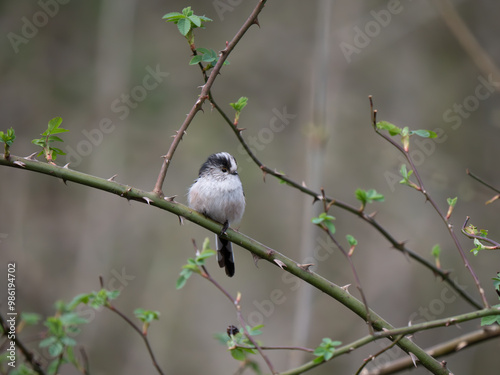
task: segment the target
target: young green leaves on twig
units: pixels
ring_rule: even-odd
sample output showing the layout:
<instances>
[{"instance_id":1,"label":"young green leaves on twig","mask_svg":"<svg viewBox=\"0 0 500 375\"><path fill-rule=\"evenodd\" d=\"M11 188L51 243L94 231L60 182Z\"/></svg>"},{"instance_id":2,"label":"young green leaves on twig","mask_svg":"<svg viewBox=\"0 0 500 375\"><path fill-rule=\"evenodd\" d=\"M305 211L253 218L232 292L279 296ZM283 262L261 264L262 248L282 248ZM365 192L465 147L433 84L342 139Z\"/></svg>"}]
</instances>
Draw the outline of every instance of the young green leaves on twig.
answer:
<instances>
[{"instance_id":1,"label":"young green leaves on twig","mask_svg":"<svg viewBox=\"0 0 500 375\"><path fill-rule=\"evenodd\" d=\"M440 256L441 251L440 246L441 245L437 244L432 248L431 253L435 260L436 266L439 269L441 269Z\"/></svg>"},{"instance_id":2,"label":"young green leaves on twig","mask_svg":"<svg viewBox=\"0 0 500 375\"><path fill-rule=\"evenodd\" d=\"M143 335L147 335L147 333L149 326L153 320L159 320L160 313L158 311L146 310L142 308L138 308L134 310L134 315L143 323L142 330Z\"/></svg>"},{"instance_id":3,"label":"young green leaves on twig","mask_svg":"<svg viewBox=\"0 0 500 375\"><path fill-rule=\"evenodd\" d=\"M187 264L182 266L182 270L178 279L177 278L176 287L177 289L181 289L185 285L187 281L193 273L202 274L203 271L202 268L205 264L206 259L216 254L216 252L210 249L210 243L208 238L205 238L202 249L201 253L197 251L196 257L187 259Z\"/></svg>"},{"instance_id":4,"label":"young green leaves on twig","mask_svg":"<svg viewBox=\"0 0 500 375\"><path fill-rule=\"evenodd\" d=\"M313 353L316 357L313 361L315 363L321 363L321 362L330 360L333 356L335 351L335 347L340 346L342 343L339 341L333 341L329 338L323 338L322 343L315 349Z\"/></svg>"},{"instance_id":5,"label":"young green leaves on twig","mask_svg":"<svg viewBox=\"0 0 500 375\"><path fill-rule=\"evenodd\" d=\"M193 51L195 50L194 39L194 30L197 28L204 28L204 22L209 22L213 20L207 17L195 15L191 8L192 7L187 7L182 10L182 13L177 12L173 12L165 14L162 18L167 22L172 22L177 25L179 31L187 40L190 46Z\"/></svg>"},{"instance_id":6,"label":"young green leaves on twig","mask_svg":"<svg viewBox=\"0 0 500 375\"><path fill-rule=\"evenodd\" d=\"M402 184L409 186L419 191L422 189L417 185L411 181L410 182L410 177L413 173L413 171L411 170L407 170L407 168L405 164L403 164L400 169L400 173L403 178L399 183Z\"/></svg>"},{"instance_id":7,"label":"young green leaves on twig","mask_svg":"<svg viewBox=\"0 0 500 375\"><path fill-rule=\"evenodd\" d=\"M462 229L462 233L468 237L474 239L474 244L476 247L470 251L476 256L481 250L496 250L500 249L500 247L498 243L488 238L488 229L477 229L477 227L471 224ZM485 245L483 242L490 243L490 245Z\"/></svg>"},{"instance_id":8,"label":"young green leaves on twig","mask_svg":"<svg viewBox=\"0 0 500 375\"><path fill-rule=\"evenodd\" d=\"M47 348L50 356L55 358L48 367L47 374L57 374L60 366L65 363L70 363L78 369L82 368L81 364L77 360L74 353L74 348L77 343L74 338L80 331L79 325L89 323L86 319L82 318L67 305L63 301L56 302L56 315L47 318L44 324L47 328L46 337L38 344L42 348Z\"/></svg>"},{"instance_id":9,"label":"young green leaves on twig","mask_svg":"<svg viewBox=\"0 0 500 375\"><path fill-rule=\"evenodd\" d=\"M435 138L438 136L435 132L427 130L417 130L411 131L408 127L400 128L393 124L386 121L381 121L376 123L377 130L387 130L391 136L400 135L403 146L405 152L408 152L409 148L409 140L410 136L415 135L425 138Z\"/></svg>"},{"instance_id":10,"label":"young green leaves on twig","mask_svg":"<svg viewBox=\"0 0 500 375\"><path fill-rule=\"evenodd\" d=\"M51 142L64 142L61 138L54 134L58 134L70 131L59 127L62 122L62 117L55 117L49 121L47 130L43 133L41 138L32 140L32 143L41 147L42 147L42 151L39 152L37 156L44 155L47 161L52 164L56 159L57 155L64 155L67 154L60 149L51 146Z\"/></svg>"},{"instance_id":11,"label":"young green leaves on twig","mask_svg":"<svg viewBox=\"0 0 500 375\"><path fill-rule=\"evenodd\" d=\"M233 123L235 127L238 125L239 119L241 112L245 107L247 105L248 99L247 97L240 97L237 102L233 103L230 103L230 105L235 111L235 117Z\"/></svg>"},{"instance_id":12,"label":"young green leaves on twig","mask_svg":"<svg viewBox=\"0 0 500 375\"><path fill-rule=\"evenodd\" d=\"M456 198L447 198L448 208L447 214L446 216L446 220L449 220L450 217L457 202L458 197L454 197Z\"/></svg>"},{"instance_id":13,"label":"young green leaves on twig","mask_svg":"<svg viewBox=\"0 0 500 375\"><path fill-rule=\"evenodd\" d=\"M324 212L317 217L311 219L312 223L324 229L327 229L332 235L335 234L336 230L335 226L333 222L336 218Z\"/></svg>"},{"instance_id":14,"label":"young green leaves on twig","mask_svg":"<svg viewBox=\"0 0 500 375\"><path fill-rule=\"evenodd\" d=\"M203 62L207 64L203 67L203 71L206 71L214 67L220 57L213 49L209 49L200 47L195 50L198 54L192 57L188 65L195 65ZM224 61L223 65L229 65L229 61Z\"/></svg>"},{"instance_id":15,"label":"young green leaves on twig","mask_svg":"<svg viewBox=\"0 0 500 375\"><path fill-rule=\"evenodd\" d=\"M360 211L363 211L366 205L373 202L383 202L385 198L384 195L377 193L375 189L371 189L367 191L362 189L357 189L355 193L356 197L362 204Z\"/></svg>"},{"instance_id":16,"label":"young green leaves on twig","mask_svg":"<svg viewBox=\"0 0 500 375\"><path fill-rule=\"evenodd\" d=\"M5 144L4 147L4 157L5 159L9 159L10 154L9 150L13 143L16 137L15 134L14 130L11 126L11 128L6 131L7 132L0 131L0 142L2 142Z\"/></svg>"}]
</instances>

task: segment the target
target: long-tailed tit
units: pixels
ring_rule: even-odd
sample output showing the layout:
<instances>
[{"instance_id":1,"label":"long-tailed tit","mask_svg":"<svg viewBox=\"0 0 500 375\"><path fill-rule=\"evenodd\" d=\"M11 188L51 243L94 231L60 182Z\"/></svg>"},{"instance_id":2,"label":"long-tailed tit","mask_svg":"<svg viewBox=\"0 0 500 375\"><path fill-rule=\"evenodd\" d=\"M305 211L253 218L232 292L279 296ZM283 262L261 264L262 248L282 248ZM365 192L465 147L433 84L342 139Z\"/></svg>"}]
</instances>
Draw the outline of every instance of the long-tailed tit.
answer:
<instances>
[{"instance_id":1,"label":"long-tailed tit","mask_svg":"<svg viewBox=\"0 0 500 375\"><path fill-rule=\"evenodd\" d=\"M201 166L198 177L190 188L188 194L188 205L193 209L218 222L223 224L222 235L226 231L229 226L240 221L244 212L245 206L245 198L241 182L237 172L237 163L233 156L225 152L220 152L209 156L205 163ZM231 242L216 235L217 251L217 259L220 267L225 267L225 271L228 276L232 277L235 271L233 250Z\"/></svg>"}]
</instances>

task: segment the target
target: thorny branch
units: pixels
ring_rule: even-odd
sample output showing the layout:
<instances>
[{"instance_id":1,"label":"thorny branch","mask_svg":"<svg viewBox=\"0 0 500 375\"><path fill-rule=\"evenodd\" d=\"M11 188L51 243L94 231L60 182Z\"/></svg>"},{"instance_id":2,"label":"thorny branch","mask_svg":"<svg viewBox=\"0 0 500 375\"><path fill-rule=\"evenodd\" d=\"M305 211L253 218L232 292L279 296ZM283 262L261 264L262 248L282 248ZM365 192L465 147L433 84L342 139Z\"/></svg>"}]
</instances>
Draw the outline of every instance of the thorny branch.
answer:
<instances>
[{"instance_id":1,"label":"thorny branch","mask_svg":"<svg viewBox=\"0 0 500 375\"><path fill-rule=\"evenodd\" d=\"M460 255L465 266L469 271L475 283L483 302L484 307L489 307L489 304L486 298L485 292L480 283L479 279L473 269L465 254L465 253L453 229L453 226L448 221L447 217L441 211L437 204L427 191L412 159L408 151L390 137L378 130L376 124L377 109L374 109L372 96L369 96L371 115L372 113L372 125L376 133L391 144L400 151L408 162L418 183L417 188L425 197L430 203L444 223Z\"/></svg>"},{"instance_id":2,"label":"thorny branch","mask_svg":"<svg viewBox=\"0 0 500 375\"><path fill-rule=\"evenodd\" d=\"M164 157L164 160L153 191L157 195L162 196L162 188L167 172L169 166L175 151L187 129L197 113L201 109L203 104L208 97L209 92L224 63L231 52L250 27L254 24L258 24L257 18L264 6L267 0L260 0L249 17L235 35L231 41L227 43L225 48L220 53L220 57L211 72L202 88L201 92L198 98L188 114L185 120L176 134L167 153Z\"/></svg>"}]
</instances>

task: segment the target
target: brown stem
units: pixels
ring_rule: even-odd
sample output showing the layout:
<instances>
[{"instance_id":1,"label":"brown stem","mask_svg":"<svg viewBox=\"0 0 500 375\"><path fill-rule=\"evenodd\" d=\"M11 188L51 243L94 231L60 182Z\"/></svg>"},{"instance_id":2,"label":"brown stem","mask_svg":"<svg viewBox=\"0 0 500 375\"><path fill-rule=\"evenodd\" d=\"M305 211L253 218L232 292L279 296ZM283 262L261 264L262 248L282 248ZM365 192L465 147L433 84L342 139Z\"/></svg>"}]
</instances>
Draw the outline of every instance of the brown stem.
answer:
<instances>
[{"instance_id":1,"label":"brown stem","mask_svg":"<svg viewBox=\"0 0 500 375\"><path fill-rule=\"evenodd\" d=\"M146 346L154 366L159 374L164 375L164 373L161 368L157 362L150 344L146 333L145 335L142 330L135 324L125 315L108 302L109 303L104 306L118 315L141 336Z\"/></svg>"},{"instance_id":2,"label":"brown stem","mask_svg":"<svg viewBox=\"0 0 500 375\"><path fill-rule=\"evenodd\" d=\"M475 239L489 243L494 246L488 249L492 250L495 249L500 249L500 243L497 242L486 237L482 237L477 235L475 235L466 231L465 228L467 225L470 218L471 217L467 216L461 230L463 234L469 238L474 239Z\"/></svg>"},{"instance_id":3,"label":"brown stem","mask_svg":"<svg viewBox=\"0 0 500 375\"><path fill-rule=\"evenodd\" d=\"M199 110L201 110L203 104L208 97L209 92L224 63L231 52L235 47L239 41L250 27L257 22L257 18L264 6L267 0L260 0L249 17L233 38L220 53L220 57L202 88L199 97L189 112L185 120L177 132L171 145L165 157L153 191L153 192L161 197L163 184L167 173L168 168L173 157L175 151L188 127Z\"/></svg>"},{"instance_id":4,"label":"brown stem","mask_svg":"<svg viewBox=\"0 0 500 375\"><path fill-rule=\"evenodd\" d=\"M404 150L404 148L387 135L380 132L376 127L376 110L374 110L372 97L370 94L369 98L372 115L372 122L375 132L398 149L403 155L410 165L411 169L413 170L413 174L417 180L419 190L430 203L444 223L460 255L465 266L469 271L477 287L482 300L484 307L488 308L490 306L488 302L484 291L477 276L468 260L462 247L453 229L453 226L448 221L445 215L441 211L436 203L432 198L427 191L412 159L408 151Z\"/></svg>"}]
</instances>

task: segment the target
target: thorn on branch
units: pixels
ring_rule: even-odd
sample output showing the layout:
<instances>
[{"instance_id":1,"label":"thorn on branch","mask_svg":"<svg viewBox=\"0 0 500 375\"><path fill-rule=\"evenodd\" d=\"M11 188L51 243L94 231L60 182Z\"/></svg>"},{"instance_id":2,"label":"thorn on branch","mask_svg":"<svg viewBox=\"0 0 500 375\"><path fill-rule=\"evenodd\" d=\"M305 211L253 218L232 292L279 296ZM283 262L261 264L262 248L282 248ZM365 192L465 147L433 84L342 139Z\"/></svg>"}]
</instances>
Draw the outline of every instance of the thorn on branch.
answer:
<instances>
[{"instance_id":1,"label":"thorn on branch","mask_svg":"<svg viewBox=\"0 0 500 375\"><path fill-rule=\"evenodd\" d=\"M274 259L274 261L283 271L286 267L286 264L280 260L278 259Z\"/></svg>"},{"instance_id":2,"label":"thorn on branch","mask_svg":"<svg viewBox=\"0 0 500 375\"><path fill-rule=\"evenodd\" d=\"M175 199L177 195L175 195L168 197L164 197L163 199L169 202L174 202Z\"/></svg>"},{"instance_id":3,"label":"thorn on branch","mask_svg":"<svg viewBox=\"0 0 500 375\"><path fill-rule=\"evenodd\" d=\"M63 167L65 169L69 169L70 162L66 163Z\"/></svg>"},{"instance_id":4,"label":"thorn on branch","mask_svg":"<svg viewBox=\"0 0 500 375\"><path fill-rule=\"evenodd\" d=\"M252 257L255 265L258 269L258 261L262 259L261 257L253 253L252 252Z\"/></svg>"},{"instance_id":5,"label":"thorn on branch","mask_svg":"<svg viewBox=\"0 0 500 375\"><path fill-rule=\"evenodd\" d=\"M115 178L119 175L116 174L107 179L107 181L114 182Z\"/></svg>"},{"instance_id":6,"label":"thorn on branch","mask_svg":"<svg viewBox=\"0 0 500 375\"><path fill-rule=\"evenodd\" d=\"M307 272L310 272L310 267L314 266L314 264L312 263L308 263L306 264L297 264L298 267Z\"/></svg>"},{"instance_id":7,"label":"thorn on branch","mask_svg":"<svg viewBox=\"0 0 500 375\"><path fill-rule=\"evenodd\" d=\"M26 164L20 161L14 161L13 164L17 165L23 168L25 168Z\"/></svg>"},{"instance_id":8,"label":"thorn on branch","mask_svg":"<svg viewBox=\"0 0 500 375\"><path fill-rule=\"evenodd\" d=\"M37 161L36 157L37 153L38 152L35 152L26 157L24 157L24 159L33 161Z\"/></svg>"}]
</instances>

